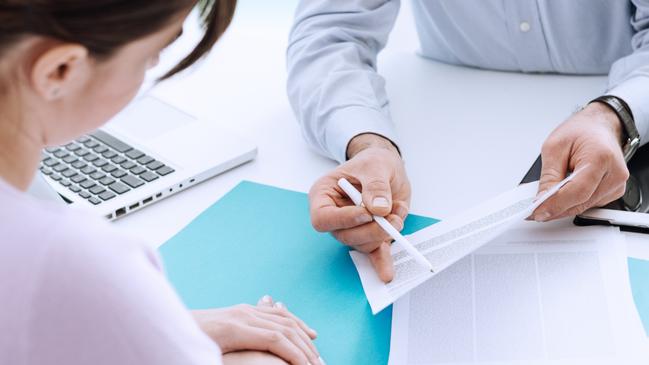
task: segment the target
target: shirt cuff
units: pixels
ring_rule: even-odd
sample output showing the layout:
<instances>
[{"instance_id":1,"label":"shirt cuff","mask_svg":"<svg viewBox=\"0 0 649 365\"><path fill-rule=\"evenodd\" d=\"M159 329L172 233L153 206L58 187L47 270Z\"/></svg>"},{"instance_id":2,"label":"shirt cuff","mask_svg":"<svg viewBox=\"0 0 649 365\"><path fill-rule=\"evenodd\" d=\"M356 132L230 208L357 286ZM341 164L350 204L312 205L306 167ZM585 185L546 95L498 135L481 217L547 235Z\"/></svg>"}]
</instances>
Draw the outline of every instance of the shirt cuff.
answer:
<instances>
[{"instance_id":1,"label":"shirt cuff","mask_svg":"<svg viewBox=\"0 0 649 365\"><path fill-rule=\"evenodd\" d=\"M619 84L608 91L607 94L618 97L625 101L628 105L632 112L636 126L640 136L642 146L647 142L647 136L649 124L649 77L643 76L634 76Z\"/></svg>"},{"instance_id":2,"label":"shirt cuff","mask_svg":"<svg viewBox=\"0 0 649 365\"><path fill-rule=\"evenodd\" d=\"M395 129L388 117L382 112L371 108L358 106L353 106L340 109L333 113L327 123L327 127L325 133L325 147L328 153L341 164L347 160L347 148L350 141L359 134L370 133L379 135L389 140L398 148L398 143Z\"/></svg>"}]
</instances>

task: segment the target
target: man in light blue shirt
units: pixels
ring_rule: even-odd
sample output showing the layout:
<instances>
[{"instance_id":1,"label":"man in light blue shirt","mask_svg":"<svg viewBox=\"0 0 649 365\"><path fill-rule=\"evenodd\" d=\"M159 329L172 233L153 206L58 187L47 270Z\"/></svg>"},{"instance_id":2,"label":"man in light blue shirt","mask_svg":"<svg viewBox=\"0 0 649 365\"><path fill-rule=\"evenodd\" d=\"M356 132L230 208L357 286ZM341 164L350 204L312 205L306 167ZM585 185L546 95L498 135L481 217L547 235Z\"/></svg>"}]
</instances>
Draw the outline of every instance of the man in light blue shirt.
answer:
<instances>
[{"instance_id":1,"label":"man in light blue shirt","mask_svg":"<svg viewBox=\"0 0 649 365\"><path fill-rule=\"evenodd\" d=\"M591 207L603 205L622 196L628 175L623 150L634 137L633 122L637 128L636 136L645 142L649 124L649 0L412 0L423 56L446 63L506 71L609 75L608 97L591 103L562 123L547 139L542 150L543 166L540 190L546 189L581 166L591 166L554 197L537 209L533 219L544 221L580 213ZM391 123L383 80L376 70L377 55L386 44L400 7L399 0L302 0L298 8L288 50L288 93L307 140L320 153L339 161L341 165L314 184L310 194L312 221L316 229L331 232L342 242L368 254L382 279L389 282L393 275L389 252L388 238L374 222L364 208L353 207L335 188L338 177L349 177L362 186L364 203L371 213L386 216L397 229L402 228L410 200L410 185L398 151L399 142Z\"/></svg>"}]
</instances>

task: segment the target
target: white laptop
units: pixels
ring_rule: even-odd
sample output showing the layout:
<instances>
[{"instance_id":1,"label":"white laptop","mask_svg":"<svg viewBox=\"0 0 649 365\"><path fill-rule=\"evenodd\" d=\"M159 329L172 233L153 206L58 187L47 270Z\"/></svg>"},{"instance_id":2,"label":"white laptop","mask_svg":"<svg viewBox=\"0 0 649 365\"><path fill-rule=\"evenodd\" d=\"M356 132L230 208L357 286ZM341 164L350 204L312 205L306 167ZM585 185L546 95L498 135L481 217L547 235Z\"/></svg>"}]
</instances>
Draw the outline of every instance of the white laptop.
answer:
<instances>
[{"instance_id":1,"label":"white laptop","mask_svg":"<svg viewBox=\"0 0 649 365\"><path fill-rule=\"evenodd\" d=\"M45 149L40 167L41 173L52 188L68 202L89 207L108 219L116 219L133 212L253 159L258 151L254 145L212 124L201 121L154 97L147 96L135 101L102 128L64 146Z\"/></svg>"}]
</instances>

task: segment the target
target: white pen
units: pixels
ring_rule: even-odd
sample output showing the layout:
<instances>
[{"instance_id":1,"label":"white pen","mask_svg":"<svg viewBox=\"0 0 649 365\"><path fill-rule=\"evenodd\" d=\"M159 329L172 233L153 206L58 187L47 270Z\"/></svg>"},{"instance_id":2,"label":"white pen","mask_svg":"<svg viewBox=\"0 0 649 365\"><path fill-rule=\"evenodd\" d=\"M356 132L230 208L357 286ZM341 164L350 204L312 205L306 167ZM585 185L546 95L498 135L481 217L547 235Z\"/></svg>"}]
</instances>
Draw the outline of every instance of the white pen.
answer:
<instances>
[{"instance_id":1,"label":"white pen","mask_svg":"<svg viewBox=\"0 0 649 365\"><path fill-rule=\"evenodd\" d=\"M415 261L428 269L431 273L435 272L430 262L402 235L383 217L375 215L373 215L373 218L380 227L384 230L398 243L406 250ZM345 178L338 179L338 185L357 206L363 206L361 193Z\"/></svg>"}]
</instances>

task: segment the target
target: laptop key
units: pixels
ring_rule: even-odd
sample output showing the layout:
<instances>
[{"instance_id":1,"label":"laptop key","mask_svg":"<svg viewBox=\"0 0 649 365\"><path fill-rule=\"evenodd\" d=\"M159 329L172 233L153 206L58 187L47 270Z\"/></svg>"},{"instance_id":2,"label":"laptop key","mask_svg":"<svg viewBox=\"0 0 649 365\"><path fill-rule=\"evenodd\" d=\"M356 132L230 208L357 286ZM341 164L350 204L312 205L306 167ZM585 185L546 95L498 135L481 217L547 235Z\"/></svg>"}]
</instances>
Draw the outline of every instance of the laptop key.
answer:
<instances>
[{"instance_id":1,"label":"laptop key","mask_svg":"<svg viewBox=\"0 0 649 365\"><path fill-rule=\"evenodd\" d=\"M87 175L89 175L97 171L93 166L87 166L82 168L81 167L81 172Z\"/></svg>"},{"instance_id":2,"label":"laptop key","mask_svg":"<svg viewBox=\"0 0 649 365\"><path fill-rule=\"evenodd\" d=\"M91 194L86 191L81 191L80 193L79 191L79 196L80 196L85 199L87 199L91 197Z\"/></svg>"},{"instance_id":3,"label":"laptop key","mask_svg":"<svg viewBox=\"0 0 649 365\"><path fill-rule=\"evenodd\" d=\"M118 169L111 173L112 176L116 178L120 178L127 175L127 172L123 171L125 170Z\"/></svg>"},{"instance_id":4,"label":"laptop key","mask_svg":"<svg viewBox=\"0 0 649 365\"><path fill-rule=\"evenodd\" d=\"M88 162L93 162L100 158L98 156L94 154L88 154L82 158Z\"/></svg>"},{"instance_id":5,"label":"laptop key","mask_svg":"<svg viewBox=\"0 0 649 365\"><path fill-rule=\"evenodd\" d=\"M96 185L89 189L89 192L96 195L99 194L107 190L105 188L99 185Z\"/></svg>"},{"instance_id":6,"label":"laptop key","mask_svg":"<svg viewBox=\"0 0 649 365\"><path fill-rule=\"evenodd\" d=\"M134 162L130 161L127 160L127 161L121 164L121 167L125 169L130 169L136 166L136 164Z\"/></svg>"},{"instance_id":7,"label":"laptop key","mask_svg":"<svg viewBox=\"0 0 649 365\"><path fill-rule=\"evenodd\" d=\"M77 142L81 143L85 143L91 140L90 137L86 136L82 136L77 139Z\"/></svg>"},{"instance_id":8,"label":"laptop key","mask_svg":"<svg viewBox=\"0 0 649 365\"><path fill-rule=\"evenodd\" d=\"M144 182L136 177L132 175L127 175L120 180L133 188L136 188L144 184Z\"/></svg>"},{"instance_id":9,"label":"laptop key","mask_svg":"<svg viewBox=\"0 0 649 365\"><path fill-rule=\"evenodd\" d=\"M107 176L98 181L103 185L110 185L114 183L116 181L110 177Z\"/></svg>"},{"instance_id":10,"label":"laptop key","mask_svg":"<svg viewBox=\"0 0 649 365\"><path fill-rule=\"evenodd\" d=\"M53 158L49 158L42 161L45 166L52 167L58 164L59 162L57 159Z\"/></svg>"},{"instance_id":11,"label":"laptop key","mask_svg":"<svg viewBox=\"0 0 649 365\"><path fill-rule=\"evenodd\" d=\"M86 163L80 160L77 160L71 164L71 166L77 169L82 169L86 167L87 165Z\"/></svg>"},{"instance_id":12,"label":"laptop key","mask_svg":"<svg viewBox=\"0 0 649 365\"><path fill-rule=\"evenodd\" d=\"M71 185L68 189L73 192L76 193L78 193L82 190L76 185Z\"/></svg>"},{"instance_id":13,"label":"laptop key","mask_svg":"<svg viewBox=\"0 0 649 365\"><path fill-rule=\"evenodd\" d=\"M63 159L64 162L70 164L77 161L78 160L76 156L72 155L70 155L64 158Z\"/></svg>"},{"instance_id":14,"label":"laptop key","mask_svg":"<svg viewBox=\"0 0 649 365\"><path fill-rule=\"evenodd\" d=\"M109 164L105 166L101 169L107 173L110 173L118 169L117 168L117 167L111 164Z\"/></svg>"},{"instance_id":15,"label":"laptop key","mask_svg":"<svg viewBox=\"0 0 649 365\"><path fill-rule=\"evenodd\" d=\"M138 150L134 149L126 153L126 156L132 159L138 159L143 156L144 156L144 153Z\"/></svg>"},{"instance_id":16,"label":"laptop key","mask_svg":"<svg viewBox=\"0 0 649 365\"><path fill-rule=\"evenodd\" d=\"M108 161L107 161L103 159L99 159L93 162L94 167L95 166L99 168L100 168L108 164Z\"/></svg>"},{"instance_id":17,"label":"laptop key","mask_svg":"<svg viewBox=\"0 0 649 365\"><path fill-rule=\"evenodd\" d=\"M102 155L104 158L111 159L116 156L117 156L117 153L111 150L108 150L104 152L103 151Z\"/></svg>"},{"instance_id":18,"label":"laptop key","mask_svg":"<svg viewBox=\"0 0 649 365\"><path fill-rule=\"evenodd\" d=\"M116 164L121 164L126 161L127 161L126 158L120 155L114 156L116 157L111 158L111 161Z\"/></svg>"},{"instance_id":19,"label":"laptop key","mask_svg":"<svg viewBox=\"0 0 649 365\"><path fill-rule=\"evenodd\" d=\"M93 172L95 173L90 174L90 178L94 179L95 180L99 180L105 177L106 175L100 171Z\"/></svg>"},{"instance_id":20,"label":"laptop key","mask_svg":"<svg viewBox=\"0 0 649 365\"><path fill-rule=\"evenodd\" d=\"M80 157L82 157L86 156L90 154L90 151L88 149L82 148L75 151L74 150L74 154Z\"/></svg>"},{"instance_id":21,"label":"laptop key","mask_svg":"<svg viewBox=\"0 0 649 365\"><path fill-rule=\"evenodd\" d=\"M63 164L60 164L53 167L53 170L60 173L61 172L67 169L67 165Z\"/></svg>"},{"instance_id":22,"label":"laptop key","mask_svg":"<svg viewBox=\"0 0 649 365\"><path fill-rule=\"evenodd\" d=\"M152 172L148 171L143 173L138 177L148 182L152 181L158 178L158 175Z\"/></svg>"},{"instance_id":23,"label":"laptop key","mask_svg":"<svg viewBox=\"0 0 649 365\"><path fill-rule=\"evenodd\" d=\"M99 194L99 198L100 198L105 201L114 198L116 195L113 193L109 191L102 192L104 193Z\"/></svg>"},{"instance_id":24,"label":"laptop key","mask_svg":"<svg viewBox=\"0 0 649 365\"><path fill-rule=\"evenodd\" d=\"M40 168L41 172L45 175L50 175L54 172L52 170L48 168L43 166L43 167Z\"/></svg>"},{"instance_id":25,"label":"laptop key","mask_svg":"<svg viewBox=\"0 0 649 365\"><path fill-rule=\"evenodd\" d=\"M93 149L95 152L100 154L105 152L108 151L108 147L107 147L103 145L99 145L93 148Z\"/></svg>"},{"instance_id":26,"label":"laptop key","mask_svg":"<svg viewBox=\"0 0 649 365\"><path fill-rule=\"evenodd\" d=\"M47 153L52 153L56 152L59 148L60 147L47 147L49 148L45 148L45 151L49 152Z\"/></svg>"},{"instance_id":27,"label":"laptop key","mask_svg":"<svg viewBox=\"0 0 649 365\"><path fill-rule=\"evenodd\" d=\"M165 176L171 173L175 172L176 171L172 168L168 166L164 166L156 170L156 173L162 176Z\"/></svg>"},{"instance_id":28,"label":"laptop key","mask_svg":"<svg viewBox=\"0 0 649 365\"><path fill-rule=\"evenodd\" d=\"M67 150L71 151L75 151L81 148L83 148L82 147L75 143L70 143L65 146Z\"/></svg>"},{"instance_id":29,"label":"laptop key","mask_svg":"<svg viewBox=\"0 0 649 365\"><path fill-rule=\"evenodd\" d=\"M71 185L71 182L69 180L65 179L64 179L59 182L62 186L67 187Z\"/></svg>"},{"instance_id":30,"label":"laptop key","mask_svg":"<svg viewBox=\"0 0 649 365\"><path fill-rule=\"evenodd\" d=\"M91 197L87 200L94 205L97 205L101 203L101 199L100 201L99 199L95 197Z\"/></svg>"},{"instance_id":31,"label":"laptop key","mask_svg":"<svg viewBox=\"0 0 649 365\"><path fill-rule=\"evenodd\" d=\"M137 162L143 165L145 165L155 160L150 156L146 155L143 156L137 159Z\"/></svg>"},{"instance_id":32,"label":"laptop key","mask_svg":"<svg viewBox=\"0 0 649 365\"><path fill-rule=\"evenodd\" d=\"M68 169L64 171L60 174L67 178L69 178L78 174L77 173L75 170L71 169Z\"/></svg>"},{"instance_id":33,"label":"laptop key","mask_svg":"<svg viewBox=\"0 0 649 365\"><path fill-rule=\"evenodd\" d=\"M93 137L114 149L119 152L122 153L132 150L133 148L127 144L107 133L100 130L98 130L91 134Z\"/></svg>"},{"instance_id":34,"label":"laptop key","mask_svg":"<svg viewBox=\"0 0 649 365\"><path fill-rule=\"evenodd\" d=\"M88 148L93 148L99 145L100 144L96 141L91 139L88 141L84 142L84 145Z\"/></svg>"},{"instance_id":35,"label":"laptop key","mask_svg":"<svg viewBox=\"0 0 649 365\"><path fill-rule=\"evenodd\" d=\"M69 153L62 149L60 149L54 153L54 157L55 156L59 158L63 158L68 156L69 154Z\"/></svg>"},{"instance_id":36,"label":"laptop key","mask_svg":"<svg viewBox=\"0 0 649 365\"><path fill-rule=\"evenodd\" d=\"M96 183L94 181L90 180L86 180L80 184L81 187L85 189L88 189L96 185Z\"/></svg>"},{"instance_id":37,"label":"laptop key","mask_svg":"<svg viewBox=\"0 0 649 365\"><path fill-rule=\"evenodd\" d=\"M148 170L146 170L146 169L141 166L136 166L131 169L130 170L131 173L135 175L138 175Z\"/></svg>"},{"instance_id":38,"label":"laptop key","mask_svg":"<svg viewBox=\"0 0 649 365\"><path fill-rule=\"evenodd\" d=\"M146 167L151 170L156 170L164 166L165 165L161 162L156 160L153 160L153 161L147 164Z\"/></svg>"},{"instance_id":39,"label":"laptop key","mask_svg":"<svg viewBox=\"0 0 649 365\"><path fill-rule=\"evenodd\" d=\"M111 190L118 194L122 194L132 190L129 188L124 184L120 182L114 182L114 183L107 187Z\"/></svg>"},{"instance_id":40,"label":"laptop key","mask_svg":"<svg viewBox=\"0 0 649 365\"><path fill-rule=\"evenodd\" d=\"M75 176L70 179L71 181L78 184L88 179L84 176L80 174Z\"/></svg>"}]
</instances>

